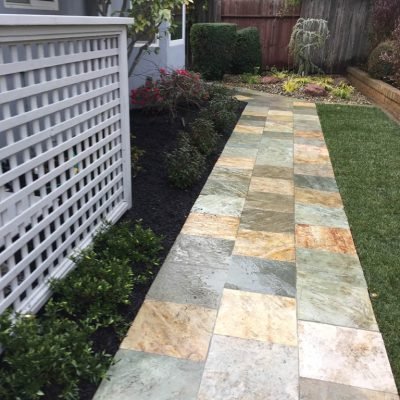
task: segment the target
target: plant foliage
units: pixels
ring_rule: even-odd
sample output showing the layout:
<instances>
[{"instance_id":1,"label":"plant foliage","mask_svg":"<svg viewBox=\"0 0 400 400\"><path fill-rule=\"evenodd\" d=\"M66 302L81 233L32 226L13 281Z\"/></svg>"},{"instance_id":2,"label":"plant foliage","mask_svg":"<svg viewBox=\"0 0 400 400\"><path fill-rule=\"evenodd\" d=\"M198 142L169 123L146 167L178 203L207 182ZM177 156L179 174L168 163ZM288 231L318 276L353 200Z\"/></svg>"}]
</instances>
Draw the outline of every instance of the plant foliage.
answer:
<instances>
[{"instance_id":1,"label":"plant foliage","mask_svg":"<svg viewBox=\"0 0 400 400\"><path fill-rule=\"evenodd\" d=\"M261 68L261 48L259 32L257 28L253 27L249 27L237 31L232 64L232 73L236 74L247 73L254 73L255 70Z\"/></svg>"},{"instance_id":2,"label":"plant foliage","mask_svg":"<svg viewBox=\"0 0 400 400\"><path fill-rule=\"evenodd\" d=\"M396 43L393 41L386 41L379 44L371 53L368 60L368 71L371 76L377 79L384 79L389 77L394 74L393 56L396 50Z\"/></svg>"},{"instance_id":3,"label":"plant foliage","mask_svg":"<svg viewBox=\"0 0 400 400\"><path fill-rule=\"evenodd\" d=\"M215 151L217 145L220 138L214 127L214 123L212 121L202 118L197 118L194 122L190 124L190 137L191 141L197 148L201 153L207 156L208 155Z\"/></svg>"},{"instance_id":4,"label":"plant foliage","mask_svg":"<svg viewBox=\"0 0 400 400\"><path fill-rule=\"evenodd\" d=\"M292 54L298 75L307 75L311 73L323 73L320 67L316 65L316 61L321 55L329 35L328 24L326 20L320 19L308 19L300 18L297 22L293 29L289 45L290 54Z\"/></svg>"}]
</instances>

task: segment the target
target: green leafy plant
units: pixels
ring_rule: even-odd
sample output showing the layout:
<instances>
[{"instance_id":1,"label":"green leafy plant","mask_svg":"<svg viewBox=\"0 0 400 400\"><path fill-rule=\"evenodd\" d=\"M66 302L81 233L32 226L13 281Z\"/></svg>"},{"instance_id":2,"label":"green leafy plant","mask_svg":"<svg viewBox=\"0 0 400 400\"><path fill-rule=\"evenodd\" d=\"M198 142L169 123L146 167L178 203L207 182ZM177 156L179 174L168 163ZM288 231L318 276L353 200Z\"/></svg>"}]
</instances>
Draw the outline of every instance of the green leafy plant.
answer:
<instances>
[{"instance_id":1,"label":"green leafy plant","mask_svg":"<svg viewBox=\"0 0 400 400\"><path fill-rule=\"evenodd\" d=\"M301 76L299 77L295 77L291 78L292 81L299 84L299 85L303 86L312 82L313 82L313 79L311 77L305 76Z\"/></svg>"},{"instance_id":2,"label":"green leafy plant","mask_svg":"<svg viewBox=\"0 0 400 400\"><path fill-rule=\"evenodd\" d=\"M329 36L328 24L326 20L320 19L308 19L300 18L297 22L293 29L289 45L289 49L290 53L293 57L299 75L307 75L311 73L321 73L323 72L320 67L316 65L316 59L320 58L326 42Z\"/></svg>"},{"instance_id":3,"label":"green leafy plant","mask_svg":"<svg viewBox=\"0 0 400 400\"><path fill-rule=\"evenodd\" d=\"M142 169L142 167L140 164L140 159L144 156L145 152L145 151L139 148L139 147L131 143L131 160L132 174L135 178ZM133 135L131 135L131 141L132 143L135 141L136 137Z\"/></svg>"},{"instance_id":4,"label":"green leafy plant","mask_svg":"<svg viewBox=\"0 0 400 400\"><path fill-rule=\"evenodd\" d=\"M289 77L290 75L290 73L288 71L284 70L281 71L276 68L277 67L272 67L270 70L272 76L273 76L279 79L285 79Z\"/></svg>"},{"instance_id":5,"label":"green leafy plant","mask_svg":"<svg viewBox=\"0 0 400 400\"><path fill-rule=\"evenodd\" d=\"M208 89L209 100L211 100L215 98L232 98L234 95L234 91L233 89L218 83L212 83L208 85Z\"/></svg>"},{"instance_id":6,"label":"green leafy plant","mask_svg":"<svg viewBox=\"0 0 400 400\"><path fill-rule=\"evenodd\" d=\"M234 48L236 40L236 25L224 23L197 23L192 26L190 34L190 39L193 55L193 66L196 71L200 72L205 79L216 80L221 80L224 74L230 71L234 52Z\"/></svg>"},{"instance_id":7,"label":"green leafy plant","mask_svg":"<svg viewBox=\"0 0 400 400\"><path fill-rule=\"evenodd\" d=\"M345 83L341 83L339 86L332 88L331 93L335 96L344 99L349 99L354 92L354 88L352 86Z\"/></svg>"},{"instance_id":8,"label":"green leafy plant","mask_svg":"<svg viewBox=\"0 0 400 400\"><path fill-rule=\"evenodd\" d=\"M283 90L287 93L292 93L299 89L302 85L301 83L296 81L293 79L289 79L283 83Z\"/></svg>"},{"instance_id":9,"label":"green leafy plant","mask_svg":"<svg viewBox=\"0 0 400 400\"><path fill-rule=\"evenodd\" d=\"M237 31L234 49L234 55L232 61L232 72L236 74L247 73L254 73L255 69L259 69L261 66L261 58L262 58L259 32L257 28L253 27L248 27Z\"/></svg>"},{"instance_id":10,"label":"green leafy plant","mask_svg":"<svg viewBox=\"0 0 400 400\"><path fill-rule=\"evenodd\" d=\"M169 181L175 186L181 189L185 189L190 187L200 179L205 169L205 156L199 152L199 151L192 143L188 134L182 133L179 138L177 148L167 155L166 158L167 168Z\"/></svg>"},{"instance_id":11,"label":"green leafy plant","mask_svg":"<svg viewBox=\"0 0 400 400\"><path fill-rule=\"evenodd\" d=\"M382 79L387 78L394 74L394 69L393 56L396 51L396 41L386 41L379 44L371 53L368 60L368 71L371 76L377 79Z\"/></svg>"},{"instance_id":12,"label":"green leafy plant","mask_svg":"<svg viewBox=\"0 0 400 400\"><path fill-rule=\"evenodd\" d=\"M253 73L243 73L241 76L241 81L246 84L259 84L261 81L261 76L252 74Z\"/></svg>"},{"instance_id":13,"label":"green leafy plant","mask_svg":"<svg viewBox=\"0 0 400 400\"><path fill-rule=\"evenodd\" d=\"M213 122L209 120L201 118L197 118L190 126L190 137L191 141L198 149L203 155L208 155L214 152L220 138L218 134L215 130Z\"/></svg>"},{"instance_id":14,"label":"green leafy plant","mask_svg":"<svg viewBox=\"0 0 400 400\"><path fill-rule=\"evenodd\" d=\"M46 394L53 399L75 400L79 398L78 385L80 380L85 380L97 383L104 375L110 364L110 358L102 353L98 354L93 353L87 332L74 322L66 319L54 318L39 320L33 316L19 315L12 321L9 314L5 313L0 318L0 341L4 351L2 357L0 373L0 399L5 400L27 399L32 400L40 399ZM51 387L53 392L48 393Z\"/></svg>"},{"instance_id":15,"label":"green leafy plant","mask_svg":"<svg viewBox=\"0 0 400 400\"><path fill-rule=\"evenodd\" d=\"M333 89L334 83L334 79L330 77L326 76L317 76L311 78L313 83L314 83L323 87L325 90L330 91Z\"/></svg>"}]
</instances>

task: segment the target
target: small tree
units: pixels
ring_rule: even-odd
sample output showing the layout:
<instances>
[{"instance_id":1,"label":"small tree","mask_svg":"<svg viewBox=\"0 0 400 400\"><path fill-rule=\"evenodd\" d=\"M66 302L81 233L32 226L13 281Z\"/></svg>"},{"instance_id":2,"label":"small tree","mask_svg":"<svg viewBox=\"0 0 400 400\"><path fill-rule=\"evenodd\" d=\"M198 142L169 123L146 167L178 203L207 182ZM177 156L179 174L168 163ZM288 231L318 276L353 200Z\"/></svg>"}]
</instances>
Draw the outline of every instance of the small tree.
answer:
<instances>
[{"instance_id":1,"label":"small tree","mask_svg":"<svg viewBox=\"0 0 400 400\"><path fill-rule=\"evenodd\" d=\"M295 65L297 67L299 75L314 73L321 73L323 72L320 67L316 65L314 61L320 56L320 50L324 48L326 42L329 36L329 31L327 21L322 19L308 19L300 18L297 22L293 29L289 45L290 54L293 56Z\"/></svg>"},{"instance_id":2,"label":"small tree","mask_svg":"<svg viewBox=\"0 0 400 400\"><path fill-rule=\"evenodd\" d=\"M161 24L171 25L172 17L172 11L176 8L188 4L193 0L122 0L120 9L112 14L122 17L131 17L135 19L135 23L128 29L129 40L128 49L128 56L130 61L129 72L129 76L132 75L143 54L150 51L150 46L158 35L168 33L168 28L162 33L160 33ZM95 0L97 4L97 11L99 15L106 16L111 14L111 9L113 0ZM136 54L132 59L133 51L137 49Z\"/></svg>"}]
</instances>

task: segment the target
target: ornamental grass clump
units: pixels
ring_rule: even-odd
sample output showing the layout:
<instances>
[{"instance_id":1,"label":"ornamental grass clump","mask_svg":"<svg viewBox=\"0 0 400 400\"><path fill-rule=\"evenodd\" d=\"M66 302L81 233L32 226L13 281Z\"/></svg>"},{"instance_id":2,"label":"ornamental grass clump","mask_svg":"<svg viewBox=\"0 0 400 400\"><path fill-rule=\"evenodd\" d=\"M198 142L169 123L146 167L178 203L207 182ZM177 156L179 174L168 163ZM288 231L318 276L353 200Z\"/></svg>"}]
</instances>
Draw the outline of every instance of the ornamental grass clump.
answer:
<instances>
[{"instance_id":1,"label":"ornamental grass clump","mask_svg":"<svg viewBox=\"0 0 400 400\"><path fill-rule=\"evenodd\" d=\"M289 49L290 53L293 57L296 68L299 75L306 75L316 73L323 73L322 69L316 64L317 60L321 58L327 40L329 36L328 24L326 20L320 19L308 19L300 18L297 22L293 29L289 45Z\"/></svg>"}]
</instances>

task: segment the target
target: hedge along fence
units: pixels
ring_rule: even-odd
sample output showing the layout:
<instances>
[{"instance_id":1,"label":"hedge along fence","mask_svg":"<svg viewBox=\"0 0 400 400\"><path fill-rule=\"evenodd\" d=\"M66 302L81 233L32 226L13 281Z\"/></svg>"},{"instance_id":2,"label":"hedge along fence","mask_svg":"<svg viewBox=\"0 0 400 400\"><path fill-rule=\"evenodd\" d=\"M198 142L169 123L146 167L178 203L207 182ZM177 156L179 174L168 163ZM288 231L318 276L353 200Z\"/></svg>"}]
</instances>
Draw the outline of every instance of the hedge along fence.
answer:
<instances>
[{"instance_id":1,"label":"hedge along fence","mask_svg":"<svg viewBox=\"0 0 400 400\"><path fill-rule=\"evenodd\" d=\"M134 21L126 18L108 18L37 16L6 16L0 16L0 250L0 313L9 308L19 312L37 312L51 293L46 282L51 278L61 278L73 268L74 264L69 258L75 249L89 244L93 234L105 219L115 222L131 205L130 148L126 25Z\"/></svg>"},{"instance_id":2,"label":"hedge along fence","mask_svg":"<svg viewBox=\"0 0 400 400\"><path fill-rule=\"evenodd\" d=\"M235 72L233 73L254 72L255 67L260 67L261 63L261 48L259 34L257 28L247 28L237 31L237 27L235 24L219 23L200 23L193 25L190 36L193 53L193 65L194 69L202 73L203 77L207 79L216 80L222 79L224 73Z\"/></svg>"}]
</instances>

